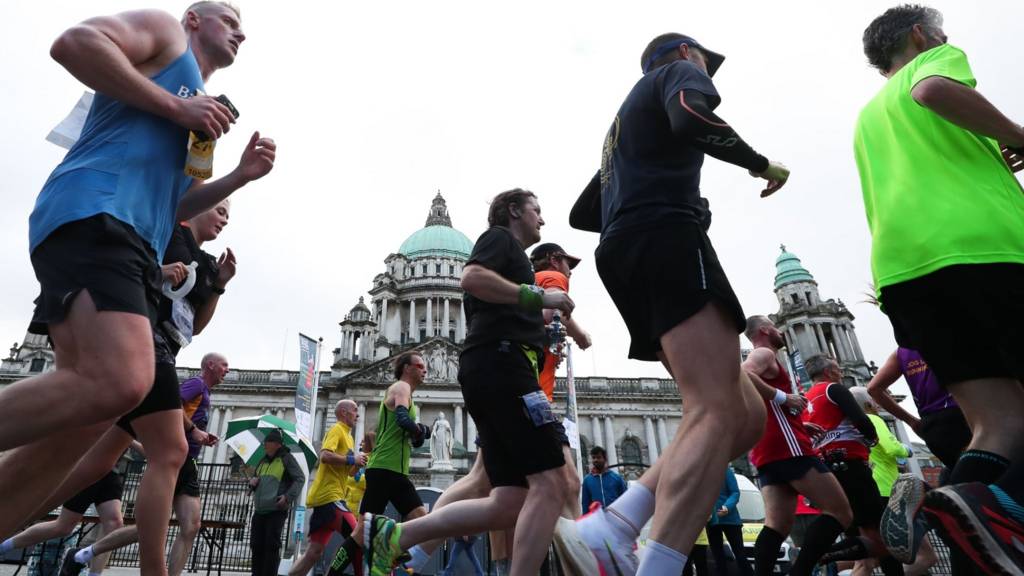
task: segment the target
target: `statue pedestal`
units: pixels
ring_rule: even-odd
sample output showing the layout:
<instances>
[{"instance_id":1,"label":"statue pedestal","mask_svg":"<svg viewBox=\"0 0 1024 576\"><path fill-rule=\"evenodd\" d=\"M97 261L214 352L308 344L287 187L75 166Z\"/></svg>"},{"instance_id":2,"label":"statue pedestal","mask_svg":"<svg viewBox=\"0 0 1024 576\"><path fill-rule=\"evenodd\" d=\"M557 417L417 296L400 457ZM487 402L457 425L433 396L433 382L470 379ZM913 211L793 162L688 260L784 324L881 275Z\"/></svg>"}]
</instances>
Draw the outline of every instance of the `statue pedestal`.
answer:
<instances>
[{"instance_id":1,"label":"statue pedestal","mask_svg":"<svg viewBox=\"0 0 1024 576\"><path fill-rule=\"evenodd\" d=\"M430 478L430 485L441 490L445 490L455 482L455 469L449 467L449 469L432 468L429 470Z\"/></svg>"}]
</instances>

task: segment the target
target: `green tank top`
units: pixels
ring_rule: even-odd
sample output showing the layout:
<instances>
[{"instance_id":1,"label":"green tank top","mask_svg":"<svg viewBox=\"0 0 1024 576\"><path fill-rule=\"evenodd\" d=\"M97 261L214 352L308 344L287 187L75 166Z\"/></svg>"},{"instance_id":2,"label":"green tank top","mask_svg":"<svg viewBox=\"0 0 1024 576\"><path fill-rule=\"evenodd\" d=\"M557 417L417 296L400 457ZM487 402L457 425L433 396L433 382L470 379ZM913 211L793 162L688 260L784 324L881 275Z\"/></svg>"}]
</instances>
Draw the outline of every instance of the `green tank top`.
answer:
<instances>
[{"instance_id":1,"label":"green tank top","mask_svg":"<svg viewBox=\"0 0 1024 576\"><path fill-rule=\"evenodd\" d=\"M412 447L406 431L398 425L396 415L393 410L388 409L385 402L382 402L379 410L376 443L367 464L367 468L382 469L390 470L405 475L409 475L410 460ZM416 420L417 409L415 403L410 400L409 417Z\"/></svg>"}]
</instances>

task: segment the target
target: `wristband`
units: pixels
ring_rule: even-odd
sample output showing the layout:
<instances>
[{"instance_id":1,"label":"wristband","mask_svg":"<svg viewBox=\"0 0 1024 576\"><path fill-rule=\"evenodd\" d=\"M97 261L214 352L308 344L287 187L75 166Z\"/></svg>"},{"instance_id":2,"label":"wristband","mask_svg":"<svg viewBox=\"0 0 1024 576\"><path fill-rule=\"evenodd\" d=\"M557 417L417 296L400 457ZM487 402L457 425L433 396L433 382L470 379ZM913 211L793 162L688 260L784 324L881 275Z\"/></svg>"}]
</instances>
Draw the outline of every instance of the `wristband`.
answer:
<instances>
[{"instance_id":1,"label":"wristband","mask_svg":"<svg viewBox=\"0 0 1024 576\"><path fill-rule=\"evenodd\" d=\"M788 395L782 390L777 390L774 399L773 397L773 402L779 405L785 404Z\"/></svg>"},{"instance_id":2,"label":"wristband","mask_svg":"<svg viewBox=\"0 0 1024 576\"><path fill-rule=\"evenodd\" d=\"M543 308L543 289L535 285L521 284L519 290L518 305L525 310L530 311L541 311Z\"/></svg>"}]
</instances>

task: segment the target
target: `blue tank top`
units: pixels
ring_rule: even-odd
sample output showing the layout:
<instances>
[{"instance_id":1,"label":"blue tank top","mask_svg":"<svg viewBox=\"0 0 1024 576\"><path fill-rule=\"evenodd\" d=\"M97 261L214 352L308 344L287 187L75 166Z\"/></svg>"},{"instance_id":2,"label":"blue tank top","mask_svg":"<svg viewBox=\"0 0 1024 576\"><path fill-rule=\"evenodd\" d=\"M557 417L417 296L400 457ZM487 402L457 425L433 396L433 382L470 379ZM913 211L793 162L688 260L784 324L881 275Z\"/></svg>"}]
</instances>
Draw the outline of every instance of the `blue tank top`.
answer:
<instances>
[{"instance_id":1,"label":"blue tank top","mask_svg":"<svg viewBox=\"0 0 1024 576\"><path fill-rule=\"evenodd\" d=\"M127 105L97 92L88 114L80 137L49 177L38 197L29 221L30 252L62 224L105 213L131 226L140 237L153 248L160 263L173 230L178 201L193 181L183 173L187 155L188 131L168 120ZM151 78L159 86L182 98L191 97L204 87L200 69L189 47L181 56Z\"/></svg>"}]
</instances>

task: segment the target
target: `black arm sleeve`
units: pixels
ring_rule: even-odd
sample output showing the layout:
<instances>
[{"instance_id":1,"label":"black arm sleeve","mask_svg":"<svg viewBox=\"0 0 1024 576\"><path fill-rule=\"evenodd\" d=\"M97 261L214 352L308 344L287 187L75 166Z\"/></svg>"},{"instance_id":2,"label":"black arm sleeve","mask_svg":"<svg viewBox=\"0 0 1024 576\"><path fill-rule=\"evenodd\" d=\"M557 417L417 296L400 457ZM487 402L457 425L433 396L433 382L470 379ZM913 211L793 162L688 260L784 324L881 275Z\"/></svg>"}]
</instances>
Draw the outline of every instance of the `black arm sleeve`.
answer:
<instances>
[{"instance_id":1,"label":"black arm sleeve","mask_svg":"<svg viewBox=\"0 0 1024 576\"><path fill-rule=\"evenodd\" d=\"M576 229L592 232L600 232L602 223L600 174L599 170L587 185L576 201L571 210L569 217L570 226Z\"/></svg>"},{"instance_id":2,"label":"black arm sleeve","mask_svg":"<svg viewBox=\"0 0 1024 576\"><path fill-rule=\"evenodd\" d=\"M404 406L397 406L395 409L396 423L402 428L415 438L420 435L420 430L415 421L410 417L408 408Z\"/></svg>"},{"instance_id":3,"label":"black arm sleeve","mask_svg":"<svg viewBox=\"0 0 1024 576\"><path fill-rule=\"evenodd\" d=\"M862 435L872 443L877 443L878 438L877 433L873 425L850 391L844 385L837 383L832 383L826 390L827 397L835 404L839 407L843 414L846 416Z\"/></svg>"},{"instance_id":4,"label":"black arm sleeve","mask_svg":"<svg viewBox=\"0 0 1024 576\"><path fill-rule=\"evenodd\" d=\"M704 94L696 90L679 91L680 97L670 99L666 108L673 133L714 158L760 173L767 169L769 163L768 159L754 151L726 122L713 113Z\"/></svg>"}]
</instances>

